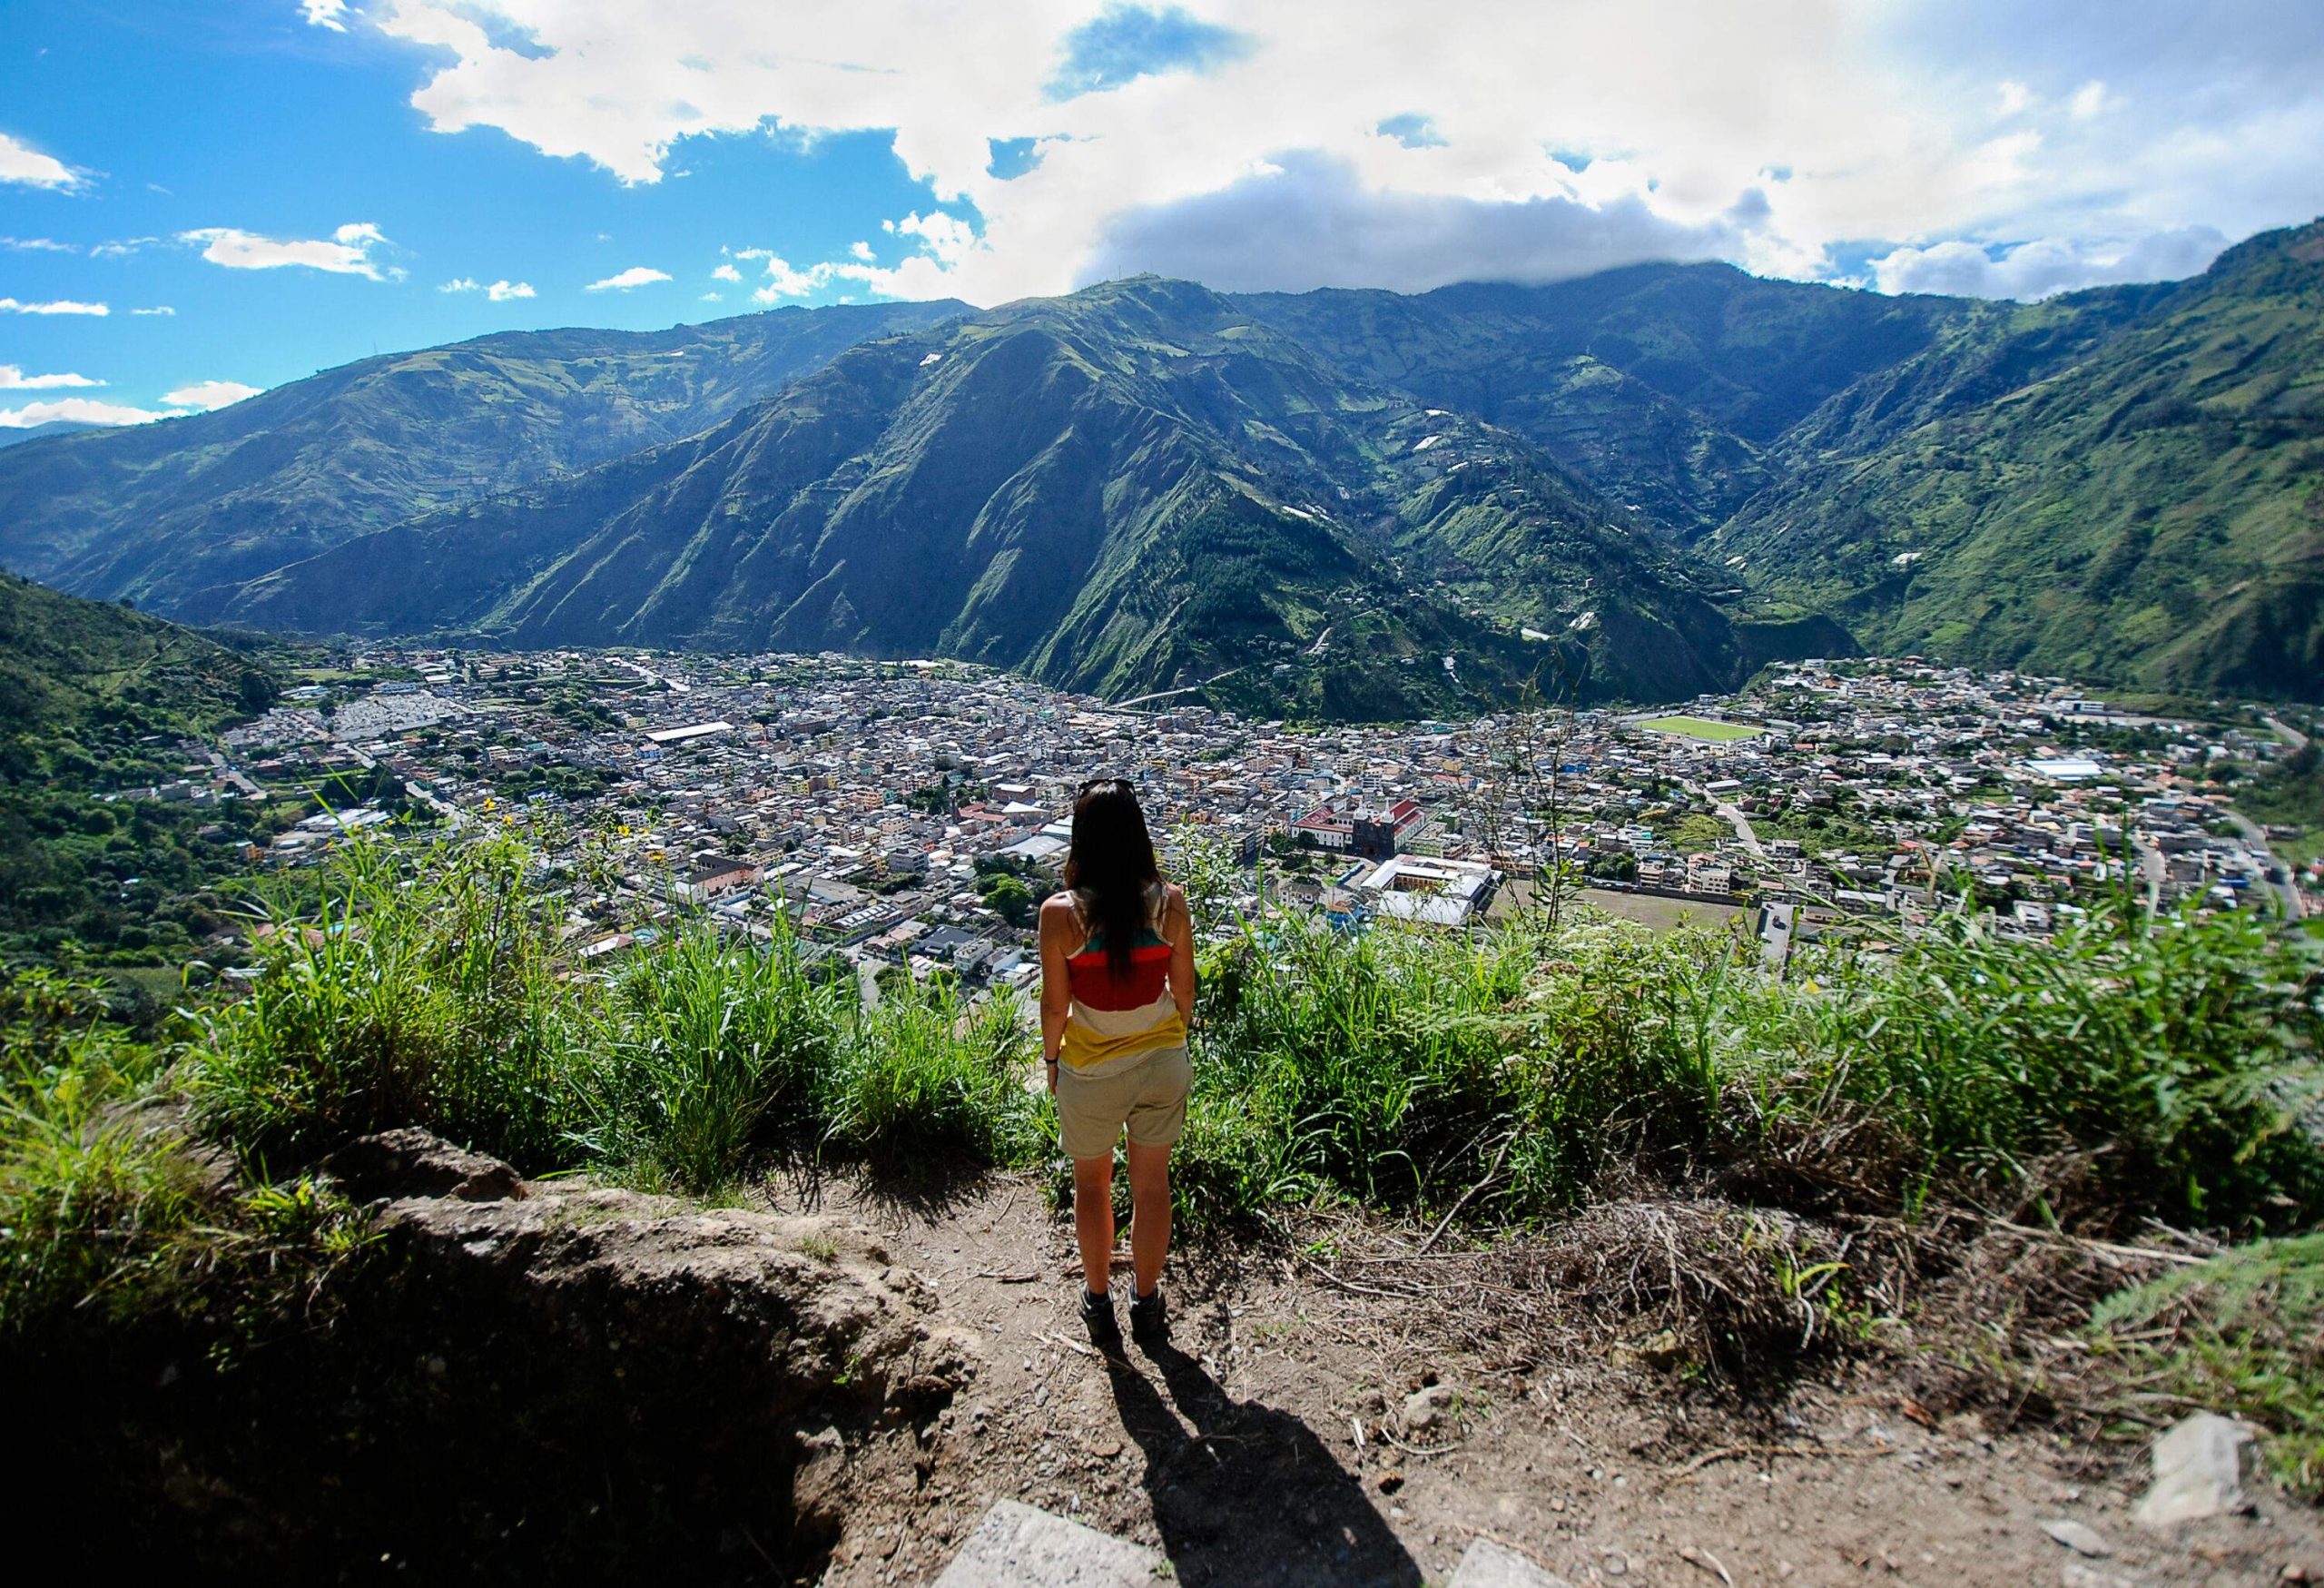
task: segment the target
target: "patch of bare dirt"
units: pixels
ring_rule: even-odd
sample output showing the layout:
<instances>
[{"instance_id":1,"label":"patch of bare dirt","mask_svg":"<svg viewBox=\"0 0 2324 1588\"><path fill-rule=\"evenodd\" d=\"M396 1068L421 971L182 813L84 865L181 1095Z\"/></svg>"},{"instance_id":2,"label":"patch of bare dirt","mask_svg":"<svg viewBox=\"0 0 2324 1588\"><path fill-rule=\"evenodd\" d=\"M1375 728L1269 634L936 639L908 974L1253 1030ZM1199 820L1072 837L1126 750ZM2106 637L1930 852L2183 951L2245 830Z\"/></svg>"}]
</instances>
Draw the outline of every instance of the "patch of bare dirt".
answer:
<instances>
[{"instance_id":1,"label":"patch of bare dirt","mask_svg":"<svg viewBox=\"0 0 2324 1588\"><path fill-rule=\"evenodd\" d=\"M932 1425L917 1466L862 1478L823 1581L835 1588L929 1582L992 1500L1012 1496L1163 1549L1192 1584L1416 1584L1444 1580L1472 1537L1492 1536L1581 1585L1905 1583L2256 1585L2324 1578L2324 1529L2316 1512L2259 1491L2257 1514L2158 1534L2129 1520L2145 1475L2134 1445L2094 1445L2088 1425L2024 1402L2071 1364L2076 1348L2044 1322L2138 1275L2106 1249L2016 1230L1941 1227L1913 1238L1882 1220L1822 1223L1711 1202L1637 1203L1594 1209L1539 1238L1472 1252L1426 1246L1427 1233L1360 1223L1303 1229L1297 1241L1197 1245L1173 1256L1171 1343L1108 1360L1089 1348L1072 1311L1079 1272L1068 1225L1030 1178L999 1177L946 1200L900 1201L860 1182L768 1189L772 1200L864 1224L934 1292L946 1321L978 1341L979 1371ZM2088 1557L2052 1539L2042 1524L2063 1520L2093 1528L2112 1553ZM1772 1355L1785 1362L1776 1382L1738 1380ZM1889 1346L1868 1354L1855 1330L1887 1331Z\"/></svg>"}]
</instances>

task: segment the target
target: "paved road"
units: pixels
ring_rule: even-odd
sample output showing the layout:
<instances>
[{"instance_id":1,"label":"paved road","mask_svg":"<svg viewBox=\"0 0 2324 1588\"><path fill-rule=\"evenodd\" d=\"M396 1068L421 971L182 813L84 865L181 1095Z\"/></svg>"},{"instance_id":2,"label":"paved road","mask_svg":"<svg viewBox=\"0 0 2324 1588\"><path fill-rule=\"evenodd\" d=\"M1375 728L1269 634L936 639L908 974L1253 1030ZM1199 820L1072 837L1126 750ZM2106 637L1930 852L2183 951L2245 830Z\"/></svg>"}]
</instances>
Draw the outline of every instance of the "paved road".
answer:
<instances>
[{"instance_id":1,"label":"paved road","mask_svg":"<svg viewBox=\"0 0 2324 1588\"><path fill-rule=\"evenodd\" d=\"M623 657L612 658L616 664L629 668L649 682L661 684L676 695L691 693L692 686L676 678L655 673L636 661Z\"/></svg>"},{"instance_id":2,"label":"paved road","mask_svg":"<svg viewBox=\"0 0 2324 1588\"><path fill-rule=\"evenodd\" d=\"M1745 813L1732 804L1715 801L1714 813L1729 823L1748 853L1758 858L1766 859L1765 852ZM1694 794L1702 794L1701 789L1688 785Z\"/></svg>"},{"instance_id":3,"label":"paved road","mask_svg":"<svg viewBox=\"0 0 2324 1588\"><path fill-rule=\"evenodd\" d=\"M2280 872L2280 877L2270 878L2284 904L2287 918L2296 922L2306 918L2305 903L2287 865L2271 853L2260 827L2240 814L2229 809L2227 815L2249 845L2260 854L2271 872ZM2295 755L2308 745L2309 736L2272 715L2264 715L2262 721Z\"/></svg>"},{"instance_id":4,"label":"paved road","mask_svg":"<svg viewBox=\"0 0 2324 1588\"><path fill-rule=\"evenodd\" d=\"M1112 708L1128 707L1197 691L1244 669L1240 666L1227 669L1198 684L1145 695L1112 703Z\"/></svg>"}]
</instances>

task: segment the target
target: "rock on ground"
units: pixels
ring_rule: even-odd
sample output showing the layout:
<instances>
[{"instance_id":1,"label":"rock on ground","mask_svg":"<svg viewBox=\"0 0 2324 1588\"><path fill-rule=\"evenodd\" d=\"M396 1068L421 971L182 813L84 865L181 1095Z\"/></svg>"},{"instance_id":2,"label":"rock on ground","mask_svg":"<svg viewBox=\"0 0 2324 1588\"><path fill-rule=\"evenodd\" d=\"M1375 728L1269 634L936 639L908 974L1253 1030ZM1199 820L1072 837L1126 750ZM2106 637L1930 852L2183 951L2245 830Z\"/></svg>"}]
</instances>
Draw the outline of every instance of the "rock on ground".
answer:
<instances>
[{"instance_id":1,"label":"rock on ground","mask_svg":"<svg viewBox=\"0 0 2324 1588\"><path fill-rule=\"evenodd\" d=\"M996 1503L936 1581L936 1588L1159 1588L1172 1578L1163 1554L1013 1500L1004 1500Z\"/></svg>"},{"instance_id":2,"label":"rock on ground","mask_svg":"<svg viewBox=\"0 0 2324 1588\"><path fill-rule=\"evenodd\" d=\"M2135 1512L2136 1521L2151 1526L2162 1526L2245 1510L2250 1503L2241 1486L2243 1453L2252 1435L2239 1422L2206 1411L2188 1416L2158 1438L2152 1450L2153 1483Z\"/></svg>"},{"instance_id":3,"label":"rock on ground","mask_svg":"<svg viewBox=\"0 0 2324 1588\"><path fill-rule=\"evenodd\" d=\"M1571 1588L1566 1580L1551 1573L1521 1553L1492 1541L1481 1538L1472 1542L1462 1555L1450 1583L1450 1588Z\"/></svg>"}]
</instances>

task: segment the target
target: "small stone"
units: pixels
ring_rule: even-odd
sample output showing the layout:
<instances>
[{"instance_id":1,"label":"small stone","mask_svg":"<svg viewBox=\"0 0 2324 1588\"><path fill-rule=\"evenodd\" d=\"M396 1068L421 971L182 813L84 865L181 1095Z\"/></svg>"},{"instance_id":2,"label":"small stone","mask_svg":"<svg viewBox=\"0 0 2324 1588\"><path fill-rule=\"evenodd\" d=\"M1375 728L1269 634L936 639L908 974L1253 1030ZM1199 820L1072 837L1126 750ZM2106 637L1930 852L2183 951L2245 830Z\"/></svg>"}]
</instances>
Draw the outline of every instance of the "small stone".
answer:
<instances>
[{"instance_id":1,"label":"small stone","mask_svg":"<svg viewBox=\"0 0 2324 1588\"><path fill-rule=\"evenodd\" d=\"M2119 1574L2098 1570L2077 1561L2067 1561L2062 1570L2062 1588L2136 1588L2131 1580Z\"/></svg>"},{"instance_id":2,"label":"small stone","mask_svg":"<svg viewBox=\"0 0 2324 1588\"><path fill-rule=\"evenodd\" d=\"M2241 1486L2242 1460L2251 1434L2234 1420L2208 1412L2188 1416L2159 1437L2151 1450L2154 1481L2133 1514L2140 1524L2157 1527L2250 1509L2250 1502Z\"/></svg>"},{"instance_id":3,"label":"small stone","mask_svg":"<svg viewBox=\"0 0 2324 1588\"><path fill-rule=\"evenodd\" d=\"M1391 1505L1389 1512L1389 1519L1395 1522L1403 1522L1409 1519L1407 1512L1400 1505Z\"/></svg>"},{"instance_id":4,"label":"small stone","mask_svg":"<svg viewBox=\"0 0 2324 1588\"><path fill-rule=\"evenodd\" d=\"M1417 1432L1433 1428L1448 1418L1454 1402L1454 1394L1450 1386L1439 1384L1425 1386L1406 1396L1403 1408L1403 1424L1408 1430Z\"/></svg>"},{"instance_id":5,"label":"small stone","mask_svg":"<svg viewBox=\"0 0 2324 1588\"><path fill-rule=\"evenodd\" d=\"M2040 1523L2043 1531L2055 1542L2086 1557L2099 1558L2112 1554L2112 1545L2092 1527L2073 1519L2051 1519Z\"/></svg>"},{"instance_id":6,"label":"small stone","mask_svg":"<svg viewBox=\"0 0 2324 1588\"><path fill-rule=\"evenodd\" d=\"M1638 1346L1638 1356L1647 1366L1659 1369L1669 1369L1685 1360L1686 1351L1675 1331L1665 1329L1649 1337Z\"/></svg>"},{"instance_id":7,"label":"small stone","mask_svg":"<svg viewBox=\"0 0 2324 1588\"><path fill-rule=\"evenodd\" d=\"M1621 1577L1627 1574L1630 1565L1626 1556L1616 1551L1609 1551L1604 1558L1601 1568L1603 1574L1609 1577Z\"/></svg>"}]
</instances>

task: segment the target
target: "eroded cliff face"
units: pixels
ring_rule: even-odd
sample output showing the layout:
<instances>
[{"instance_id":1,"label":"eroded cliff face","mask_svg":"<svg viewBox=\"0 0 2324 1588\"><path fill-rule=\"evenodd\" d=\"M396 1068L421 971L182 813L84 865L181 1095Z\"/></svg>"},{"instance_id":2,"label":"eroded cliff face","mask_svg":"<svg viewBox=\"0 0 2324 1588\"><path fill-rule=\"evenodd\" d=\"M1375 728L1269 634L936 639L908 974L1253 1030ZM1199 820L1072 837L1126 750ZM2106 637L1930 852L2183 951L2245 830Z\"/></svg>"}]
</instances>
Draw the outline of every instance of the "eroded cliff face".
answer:
<instances>
[{"instance_id":1,"label":"eroded cliff face","mask_svg":"<svg viewBox=\"0 0 2324 1588\"><path fill-rule=\"evenodd\" d=\"M931 1289L862 1230L839 1220L700 1206L581 1181L525 1182L507 1165L409 1129L355 1141L326 1162L343 1192L371 1208L379 1238L349 1274L325 1324L242 1353L201 1332L121 1343L108 1381L55 1382L54 1394L82 1409L69 1456L100 1479L113 1529L99 1553L149 1559L165 1549L203 1578L329 1580L389 1573L409 1579L638 1580L812 1579L852 1508L912 1490L934 1419L974 1371L972 1337L946 1325Z\"/></svg>"}]
</instances>

